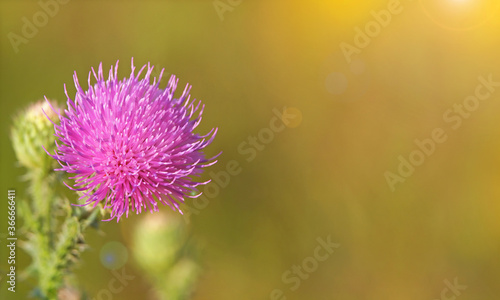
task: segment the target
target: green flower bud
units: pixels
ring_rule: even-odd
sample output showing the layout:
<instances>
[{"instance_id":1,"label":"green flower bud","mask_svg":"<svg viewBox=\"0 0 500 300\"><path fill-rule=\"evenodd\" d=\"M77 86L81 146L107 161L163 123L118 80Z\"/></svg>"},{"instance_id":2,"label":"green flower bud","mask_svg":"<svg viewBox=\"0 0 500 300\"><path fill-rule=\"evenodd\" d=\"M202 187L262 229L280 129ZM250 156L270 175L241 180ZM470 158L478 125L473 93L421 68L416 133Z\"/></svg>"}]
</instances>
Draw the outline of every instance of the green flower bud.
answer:
<instances>
[{"instance_id":1,"label":"green flower bud","mask_svg":"<svg viewBox=\"0 0 500 300\"><path fill-rule=\"evenodd\" d=\"M182 300L189 299L194 290L199 277L201 273L201 268L194 256L196 256L198 249L197 244L193 244L192 240L188 241L188 235L186 226L181 217L175 214L156 213L151 214L140 220L135 229L133 237L134 244L133 253L135 260L147 273L154 287L155 292L159 299Z\"/></svg>"},{"instance_id":2,"label":"green flower bud","mask_svg":"<svg viewBox=\"0 0 500 300\"><path fill-rule=\"evenodd\" d=\"M177 264L173 266L171 270L167 275L166 279L162 283L163 288L158 292L163 295L164 295L163 299L173 299L177 300L186 299L190 299L190 296L194 290L200 274L201 270L197 263L189 259L181 259Z\"/></svg>"},{"instance_id":3,"label":"green flower bud","mask_svg":"<svg viewBox=\"0 0 500 300\"><path fill-rule=\"evenodd\" d=\"M43 147L50 153L53 153L55 146L54 125L47 119L47 115L55 124L59 121L59 117L52 109L47 101L43 100L29 106L25 111L15 117L11 131L11 138L16 156L20 164L30 170L34 171L49 172L55 165L55 160L48 156ZM51 102L52 106L55 110L60 111L55 102Z\"/></svg>"},{"instance_id":4,"label":"green flower bud","mask_svg":"<svg viewBox=\"0 0 500 300\"><path fill-rule=\"evenodd\" d=\"M179 252L184 245L186 240L186 232L181 219L176 215L160 213L157 213L148 215L141 220L135 229L133 239L134 246L133 251L134 256L138 264L145 270L153 274L162 274L172 266L178 258Z\"/></svg>"}]
</instances>

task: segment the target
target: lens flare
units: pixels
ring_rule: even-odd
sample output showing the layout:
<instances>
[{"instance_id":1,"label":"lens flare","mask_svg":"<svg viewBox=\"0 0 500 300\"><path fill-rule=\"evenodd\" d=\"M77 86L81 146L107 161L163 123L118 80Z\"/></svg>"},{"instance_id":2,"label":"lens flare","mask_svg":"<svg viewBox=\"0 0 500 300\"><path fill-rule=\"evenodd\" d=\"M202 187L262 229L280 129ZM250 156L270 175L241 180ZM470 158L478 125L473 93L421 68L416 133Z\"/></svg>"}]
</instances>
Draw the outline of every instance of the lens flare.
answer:
<instances>
[{"instance_id":1,"label":"lens flare","mask_svg":"<svg viewBox=\"0 0 500 300\"><path fill-rule=\"evenodd\" d=\"M492 0L481 0L477 1L465 0L448 0L444 1L424 0L419 0L421 7L428 18L441 27L448 30L470 30L478 28L487 23L497 13L500 6L500 2Z\"/></svg>"}]
</instances>

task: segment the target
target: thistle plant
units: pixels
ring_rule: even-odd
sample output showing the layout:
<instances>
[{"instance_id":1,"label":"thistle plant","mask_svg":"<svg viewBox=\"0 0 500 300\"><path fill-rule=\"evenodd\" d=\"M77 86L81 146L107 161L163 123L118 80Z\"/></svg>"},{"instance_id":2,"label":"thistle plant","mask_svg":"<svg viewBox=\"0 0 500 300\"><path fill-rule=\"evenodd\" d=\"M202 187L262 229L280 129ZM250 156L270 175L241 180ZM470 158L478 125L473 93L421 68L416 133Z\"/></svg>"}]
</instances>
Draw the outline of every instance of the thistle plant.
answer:
<instances>
[{"instance_id":1,"label":"thistle plant","mask_svg":"<svg viewBox=\"0 0 500 300\"><path fill-rule=\"evenodd\" d=\"M202 151L214 139L217 129L213 129L202 137L192 131L200 124L203 107L200 101L191 100L189 93L191 88L188 84L179 98L173 96L179 79L172 75L165 90L159 87L164 71L150 83L153 67L148 65L145 78L139 79L146 66L142 67L136 76L132 59L131 76L120 81L117 77L118 63L109 72L109 77L105 81L101 64L96 75L93 68L88 78L88 90L84 91L80 85L76 73L73 78L77 91L73 101L68 95L67 106L64 115L58 115L61 123L53 127L60 142L51 156L60 162L62 167L58 169L74 175L75 184L71 189L83 192L80 198L87 205L94 206L100 203L111 210L110 218L119 221L122 215L128 216L129 211L140 213L144 210L158 211L158 202L182 213L179 204L184 202L185 197L198 197L196 186L208 183L195 181L204 168L215 163L215 158L206 159ZM92 73L97 82L91 86Z\"/></svg>"},{"instance_id":2,"label":"thistle plant","mask_svg":"<svg viewBox=\"0 0 500 300\"><path fill-rule=\"evenodd\" d=\"M187 198L197 198L200 194L197 187L207 183L198 180L204 168L216 163L215 157L207 158L202 151L214 140L217 129L213 129L205 135L199 135L193 132L200 122L204 106L189 95L191 87L187 85L179 98L173 97L179 80L172 74L165 89L159 87L164 71L156 78L150 78L154 67L144 65L136 75L133 60L130 77L120 80L117 75L118 61L105 80L101 63L96 73L94 69L89 73L87 90L82 89L75 72L74 79L77 94L71 99L66 89L67 105L63 110L55 102L47 100L33 105L15 119L11 134L13 146L19 163L28 170L25 177L29 182L29 200L21 203L19 209L24 222L22 229L27 239L21 245L32 258L32 263L25 274L37 277L38 285L33 294L42 299L56 299L58 293L74 293L75 289L69 285L72 264L77 261L86 246L84 234L88 227L96 227L101 219L120 221L122 216L128 217L129 212L159 211L159 204L167 205L182 214L180 206ZM191 244L182 238L167 239L163 244L165 235L152 239L149 247L158 247L158 253L172 253L162 258L165 262L157 264L158 269L148 267L143 257L138 259L146 270L151 271L150 277L170 281L160 293L164 299L187 299L199 273L199 268L192 255ZM77 200L69 200L62 195L59 188L61 181L78 195ZM172 229L161 229L166 236L175 237L177 232L183 231L184 224L177 223ZM148 233L141 229L145 240L158 233ZM97 82L91 84L92 74ZM72 175L66 179L65 173Z\"/></svg>"},{"instance_id":3,"label":"thistle plant","mask_svg":"<svg viewBox=\"0 0 500 300\"><path fill-rule=\"evenodd\" d=\"M65 288L71 265L78 260L81 252L85 249L86 245L83 237L83 233L87 227L95 223L98 219L99 210L90 210L77 207L71 207L68 201L57 192L56 186L59 179L53 170L55 165L53 160L47 156L43 147L50 149L54 148L54 134L53 125L44 114L44 110L57 122L58 116L49 111L59 109L55 102L39 102L32 105L26 110L15 117L11 133L12 144L17 158L20 165L26 168L24 179L28 181L28 196L31 201L24 201L19 203L19 213L24 222L21 232L26 238L21 244L23 248L32 258L31 264L22 277L33 276L38 280L38 287L33 291L33 295L41 299L56 299L59 290Z\"/></svg>"},{"instance_id":4,"label":"thistle plant","mask_svg":"<svg viewBox=\"0 0 500 300\"><path fill-rule=\"evenodd\" d=\"M199 245L191 236L186 225L178 215L159 213L157 214L149 215L142 219L140 221L133 233L133 244L132 253L135 260L139 267L147 274L147 278L153 287L157 299L162 300L184 300L189 299L193 291L201 273L201 268L198 261L199 251Z\"/></svg>"}]
</instances>

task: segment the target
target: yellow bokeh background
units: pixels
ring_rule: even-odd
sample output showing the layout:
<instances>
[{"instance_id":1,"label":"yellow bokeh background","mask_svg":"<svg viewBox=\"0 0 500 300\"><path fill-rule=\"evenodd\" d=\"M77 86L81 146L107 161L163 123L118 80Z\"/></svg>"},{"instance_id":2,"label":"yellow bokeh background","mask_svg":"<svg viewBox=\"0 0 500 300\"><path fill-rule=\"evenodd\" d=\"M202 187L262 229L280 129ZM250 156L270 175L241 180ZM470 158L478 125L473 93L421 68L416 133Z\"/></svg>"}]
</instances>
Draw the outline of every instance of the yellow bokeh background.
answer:
<instances>
[{"instance_id":1,"label":"yellow bokeh background","mask_svg":"<svg viewBox=\"0 0 500 300\"><path fill-rule=\"evenodd\" d=\"M191 94L206 105L199 133L218 127L219 133L207 152L208 156L223 151L218 163L206 171L221 172L233 160L242 168L199 214L192 216L190 224L195 237L203 242L204 273L193 299L269 299L272 291L280 288L288 299L396 300L403 299L438 299L453 279L468 287L458 296L449 291L445 295L459 299L497 300L500 293L500 117L500 87L496 87L456 129L442 115L476 93L480 77L500 82L500 10L498 1L446 0L300 1L220 0L232 9L217 12L216 1L73 1L59 5L59 11L15 52L8 33L22 34L23 18L30 20L42 9L36 1L0 1L0 64L2 192L15 188L20 202L26 195L26 184L19 180L24 171L16 165L8 136L13 114L45 95L64 104L63 83L74 96L72 76L75 70L85 88L88 71L102 62L105 70L120 59L120 77L129 75L131 56L138 67L149 62L180 78L179 85L192 84ZM110 241L118 241L130 249L133 227L144 215L134 215L119 222L102 223L102 233L91 231L86 239L91 246L76 269L80 285L94 298L114 275L99 262L100 249ZM384 175L387 171L397 174L401 156L406 159L418 148L414 141L429 139L436 128L441 128L448 137L402 182L396 183L393 192ZM304 279L297 290L281 280L284 273L314 254L318 238L328 236L341 246ZM238 148L269 125L276 111L287 109L301 117L276 134L250 162ZM113 299L150 299L151 287L129 254L126 269L137 278ZM0 299L26 299L34 281L18 281L15 296L5 290L6 250L0 249ZM0 233L6 233L6 201L1 200ZM18 248L19 268L26 265L30 259ZM347 58L340 45L344 43L358 50ZM358 47L359 31L367 35L365 47ZM381 14L388 17L386 26L374 24ZM397 6L397 14L389 12Z\"/></svg>"}]
</instances>

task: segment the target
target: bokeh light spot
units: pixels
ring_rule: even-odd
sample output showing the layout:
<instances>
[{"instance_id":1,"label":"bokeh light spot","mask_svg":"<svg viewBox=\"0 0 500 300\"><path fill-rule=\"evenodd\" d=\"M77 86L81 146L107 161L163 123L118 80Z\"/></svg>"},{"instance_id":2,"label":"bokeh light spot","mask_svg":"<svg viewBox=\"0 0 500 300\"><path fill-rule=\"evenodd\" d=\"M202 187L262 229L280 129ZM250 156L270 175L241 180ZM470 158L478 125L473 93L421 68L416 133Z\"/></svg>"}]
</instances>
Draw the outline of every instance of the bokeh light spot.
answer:
<instances>
[{"instance_id":1,"label":"bokeh light spot","mask_svg":"<svg viewBox=\"0 0 500 300\"><path fill-rule=\"evenodd\" d=\"M325 81L326 88L328 92L335 95L339 95L345 92L348 86L348 81L346 77L343 73L337 72L331 72L327 77Z\"/></svg>"},{"instance_id":2,"label":"bokeh light spot","mask_svg":"<svg viewBox=\"0 0 500 300\"><path fill-rule=\"evenodd\" d=\"M101 249L100 254L100 259L103 266L109 269L114 270L122 267L127 262L128 258L128 251L126 247L121 243L116 241L106 243Z\"/></svg>"}]
</instances>

